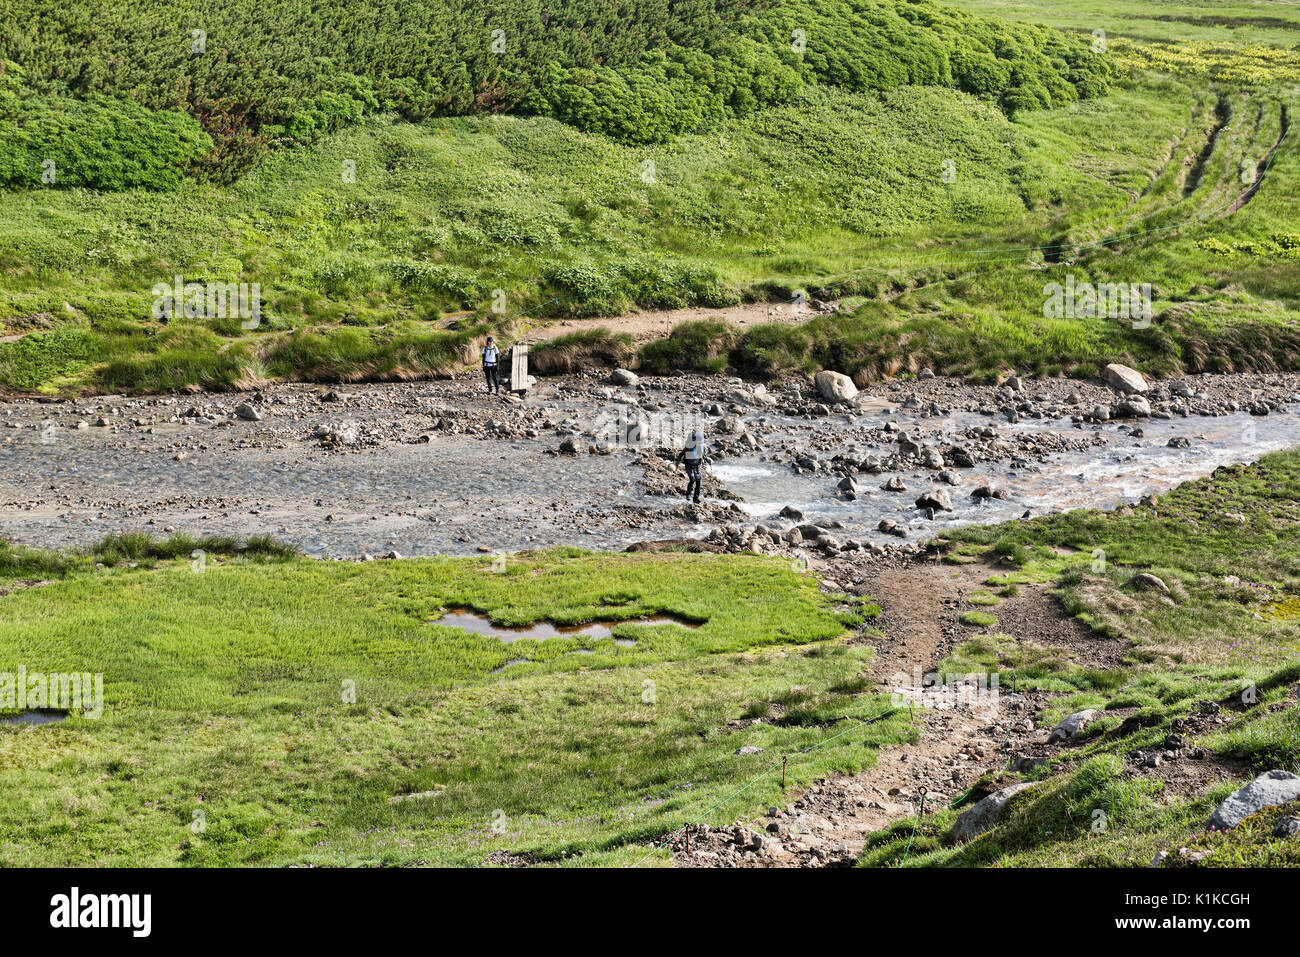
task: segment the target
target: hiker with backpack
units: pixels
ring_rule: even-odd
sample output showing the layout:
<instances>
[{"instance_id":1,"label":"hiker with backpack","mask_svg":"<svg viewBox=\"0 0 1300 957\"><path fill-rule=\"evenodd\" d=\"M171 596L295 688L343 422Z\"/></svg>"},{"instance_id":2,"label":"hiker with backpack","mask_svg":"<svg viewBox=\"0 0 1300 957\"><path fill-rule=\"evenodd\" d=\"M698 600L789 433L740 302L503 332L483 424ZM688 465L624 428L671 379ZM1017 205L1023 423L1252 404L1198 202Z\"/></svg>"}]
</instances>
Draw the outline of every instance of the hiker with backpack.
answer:
<instances>
[{"instance_id":1,"label":"hiker with backpack","mask_svg":"<svg viewBox=\"0 0 1300 957\"><path fill-rule=\"evenodd\" d=\"M482 351L482 364L489 394L498 394L500 390L500 382L499 369L500 353L493 336L489 335Z\"/></svg>"},{"instance_id":2,"label":"hiker with backpack","mask_svg":"<svg viewBox=\"0 0 1300 957\"><path fill-rule=\"evenodd\" d=\"M688 479L686 499L697 504L701 502L702 469L707 453L707 444L702 433L697 430L692 430L685 445L678 455L676 461L684 463Z\"/></svg>"}]
</instances>

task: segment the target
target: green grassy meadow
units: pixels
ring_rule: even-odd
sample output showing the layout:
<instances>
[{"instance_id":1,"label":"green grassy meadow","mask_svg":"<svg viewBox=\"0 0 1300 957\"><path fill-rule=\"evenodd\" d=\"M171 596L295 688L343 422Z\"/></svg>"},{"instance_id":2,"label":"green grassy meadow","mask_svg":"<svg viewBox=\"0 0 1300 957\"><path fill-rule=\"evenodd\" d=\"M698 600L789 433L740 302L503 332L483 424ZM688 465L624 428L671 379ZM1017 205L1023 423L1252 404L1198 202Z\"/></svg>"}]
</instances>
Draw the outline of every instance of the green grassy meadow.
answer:
<instances>
[{"instance_id":1,"label":"green grassy meadow","mask_svg":"<svg viewBox=\"0 0 1300 957\"><path fill-rule=\"evenodd\" d=\"M781 795L771 762L789 754L789 785L870 764L879 746L908 739L905 717L891 717L831 741L832 734L889 710L889 699L862 693L855 681L870 650L836 640L858 628L872 606L832 607L813 579L776 560L686 556L613 556L560 550L520 556L497 574L489 561L446 559L347 564L252 556L213 557L200 574L185 560L95 569L76 562L58 581L2 596L0 670L103 672L104 716L30 728L0 727L0 760L6 784L0 815L0 843L11 865L475 864L497 849L583 864L627 864L647 858L646 842L689 820L723 821ZM664 611L700 625L614 625L611 637L501 640L429 623L450 607L473 607L499 624L629 619ZM788 705L781 718L748 728L728 728L728 722L771 702ZM762 754L735 754L744 745L760 746ZM491 834L503 814L507 833ZM204 831L191 829L202 811Z\"/></svg>"}]
</instances>

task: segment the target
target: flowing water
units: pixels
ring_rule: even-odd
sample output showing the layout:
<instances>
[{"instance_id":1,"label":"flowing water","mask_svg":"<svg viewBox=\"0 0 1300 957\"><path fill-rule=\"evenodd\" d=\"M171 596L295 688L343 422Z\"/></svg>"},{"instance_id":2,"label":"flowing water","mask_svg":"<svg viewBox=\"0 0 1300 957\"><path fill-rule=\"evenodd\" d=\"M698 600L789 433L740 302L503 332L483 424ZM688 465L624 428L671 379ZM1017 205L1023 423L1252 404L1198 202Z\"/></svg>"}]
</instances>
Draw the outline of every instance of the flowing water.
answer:
<instances>
[{"instance_id":1,"label":"flowing water","mask_svg":"<svg viewBox=\"0 0 1300 957\"><path fill-rule=\"evenodd\" d=\"M565 545L619 550L636 541L706 534L712 526L694 526L668 511L682 500L645 494L633 451L618 448L610 455L555 456L556 438L488 440L452 435L424 445L393 443L354 454L329 454L299 439L264 448L251 441L236 448L194 448L181 463L173 459L179 437L192 443L213 434L257 437L254 425L221 432L161 423L152 431L62 430L52 444L31 427L6 431L0 450L0 538L48 548L90 544L112 532L177 530L196 535L272 535L317 556L347 558L393 550L403 555L470 554ZM1293 409L1257 418L1248 414L1144 420L1075 428L1068 419L1026 419L1016 424L973 413L919 417L884 402L859 410L854 419L791 419L757 410L752 414L765 451L716 462L712 473L736 494L749 521L772 521L783 506L795 506L812 522L839 522L850 536L885 543L897 541L875 529L882 517L904 525L913 539L966 523L987 523L1068 508L1111 508L1207 474L1220 465L1252 461L1269 451L1300 446L1300 418ZM890 421L907 430L958 436L970 427L993 427L1001 437L1052 431L1079 439L1099 430L1106 444L1052 454L1042 463L993 462L958 470L962 484L947 489L956 508L927 521L914 506L917 495L937 485L935 474L922 470L898 472L908 491L893 494L879 489L888 475L859 475L860 497L854 502L835 497L836 475L796 473L772 452L843 434L843 450L884 456L895 448L870 444L863 436ZM14 406L6 414L15 424L39 423L45 412L37 406ZM970 490L984 483L1006 490L1006 499L971 500ZM589 402L565 410L590 417L600 410ZM1167 447L1172 436L1190 440L1187 449Z\"/></svg>"},{"instance_id":2,"label":"flowing water","mask_svg":"<svg viewBox=\"0 0 1300 957\"><path fill-rule=\"evenodd\" d=\"M1223 465L1252 462L1267 453L1300 445L1300 417L1290 412L1257 417L1244 413L1219 416L1107 423L1099 427L1111 440L1105 446L1054 454L1045 462L1017 468L1007 462L983 463L968 469L954 469L961 477L961 485L950 487L937 483L934 472L919 470L857 477L861 491L856 502L835 498L837 477L797 475L786 464L760 460L759 456L727 460L712 467L714 475L745 500L741 507L755 520L774 519L782 507L790 505L805 513L809 521L838 521L847 531L883 542L891 537L875 530L882 516L918 532L935 533L957 525L994 523L1013 518L1081 508L1107 509L1167 490L1183 482L1204 476ZM989 425L993 420L977 414L956 414L944 417L914 418L902 412L864 418L873 425L892 421L906 429L916 427L950 433ZM1000 435L1054 431L1068 437L1082 434L1066 420L1029 419L1015 424L996 421ZM937 513L933 519L923 518L913 502L920 493L936 487L948 489L955 511ZM970 491L984 483L1004 490L1007 498L969 499ZM908 491L892 493L879 488L894 473L903 479ZM865 447L857 443L858 454L891 452L890 446ZM1168 447L1168 441L1179 436L1190 440L1189 448ZM1133 439L1126 430L1140 426L1144 436ZM862 416L853 425L865 424Z\"/></svg>"}]
</instances>

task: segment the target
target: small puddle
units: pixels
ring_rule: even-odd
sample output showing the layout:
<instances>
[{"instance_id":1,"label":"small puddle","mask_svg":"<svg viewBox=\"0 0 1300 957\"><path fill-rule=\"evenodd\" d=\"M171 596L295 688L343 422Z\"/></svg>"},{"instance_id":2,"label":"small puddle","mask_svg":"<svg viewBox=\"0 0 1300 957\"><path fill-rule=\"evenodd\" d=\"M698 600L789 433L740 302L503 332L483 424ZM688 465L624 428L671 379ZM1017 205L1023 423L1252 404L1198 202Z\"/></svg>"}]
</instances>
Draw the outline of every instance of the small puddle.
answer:
<instances>
[{"instance_id":1,"label":"small puddle","mask_svg":"<svg viewBox=\"0 0 1300 957\"><path fill-rule=\"evenodd\" d=\"M604 638L612 635L612 627L621 624L640 626L672 625L693 630L698 628L700 624L672 615L658 615L642 618L601 622L591 622L573 625L558 625L548 622L540 622L533 625L520 627L506 627L493 625L487 616L467 610L457 610L429 622L439 626L459 628L472 633L495 637L508 644L521 639L544 640L557 637L580 636L594 638ZM614 643L624 647L635 647L636 641L619 637Z\"/></svg>"},{"instance_id":2,"label":"small puddle","mask_svg":"<svg viewBox=\"0 0 1300 957\"><path fill-rule=\"evenodd\" d=\"M66 719L68 712L46 709L24 711L15 715L8 715L0 717L0 725L12 726L27 725L35 726L60 722Z\"/></svg>"}]
</instances>

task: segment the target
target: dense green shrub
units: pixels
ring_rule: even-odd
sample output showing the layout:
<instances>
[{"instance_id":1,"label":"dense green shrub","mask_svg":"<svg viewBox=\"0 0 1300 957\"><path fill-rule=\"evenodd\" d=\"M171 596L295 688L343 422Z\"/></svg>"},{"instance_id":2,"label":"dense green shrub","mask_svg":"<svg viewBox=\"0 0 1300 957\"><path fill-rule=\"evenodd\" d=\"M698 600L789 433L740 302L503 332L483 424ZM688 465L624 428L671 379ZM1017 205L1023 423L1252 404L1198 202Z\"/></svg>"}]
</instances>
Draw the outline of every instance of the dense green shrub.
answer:
<instances>
[{"instance_id":1,"label":"dense green shrub","mask_svg":"<svg viewBox=\"0 0 1300 957\"><path fill-rule=\"evenodd\" d=\"M857 91L924 85L955 87L988 99L1011 112L1061 104L1106 92L1112 67L1084 38L1042 27L985 19L926 0L774 0L756 5L743 0L567 0L557 5L538 0L381 0L361 6L344 0L239 0L196 10L184 0L88 0L54 7L39 0L0 0L0 56L20 64L42 96L70 96L110 108L96 97L126 95L159 112L183 104L212 138L211 152L199 169L223 182L240 174L271 144L307 143L379 109L410 119L513 111L547 115L628 143L654 143L791 98L803 86L821 84ZM177 122L161 113L153 124Z\"/></svg>"},{"instance_id":2,"label":"dense green shrub","mask_svg":"<svg viewBox=\"0 0 1300 957\"><path fill-rule=\"evenodd\" d=\"M640 354L642 367L647 371L659 374L669 374L676 371L720 372L726 367L730 350L735 347L741 337L735 328L720 320L701 320L681 323L665 338L648 343L642 347Z\"/></svg>"},{"instance_id":3,"label":"dense green shrub","mask_svg":"<svg viewBox=\"0 0 1300 957\"><path fill-rule=\"evenodd\" d=\"M109 191L139 188L162 190L175 188L195 160L212 148L212 142L195 119L178 109L153 111L124 96L92 95L84 99L34 95L20 86L21 73L10 64L0 74L0 187L81 187Z\"/></svg>"}]
</instances>

